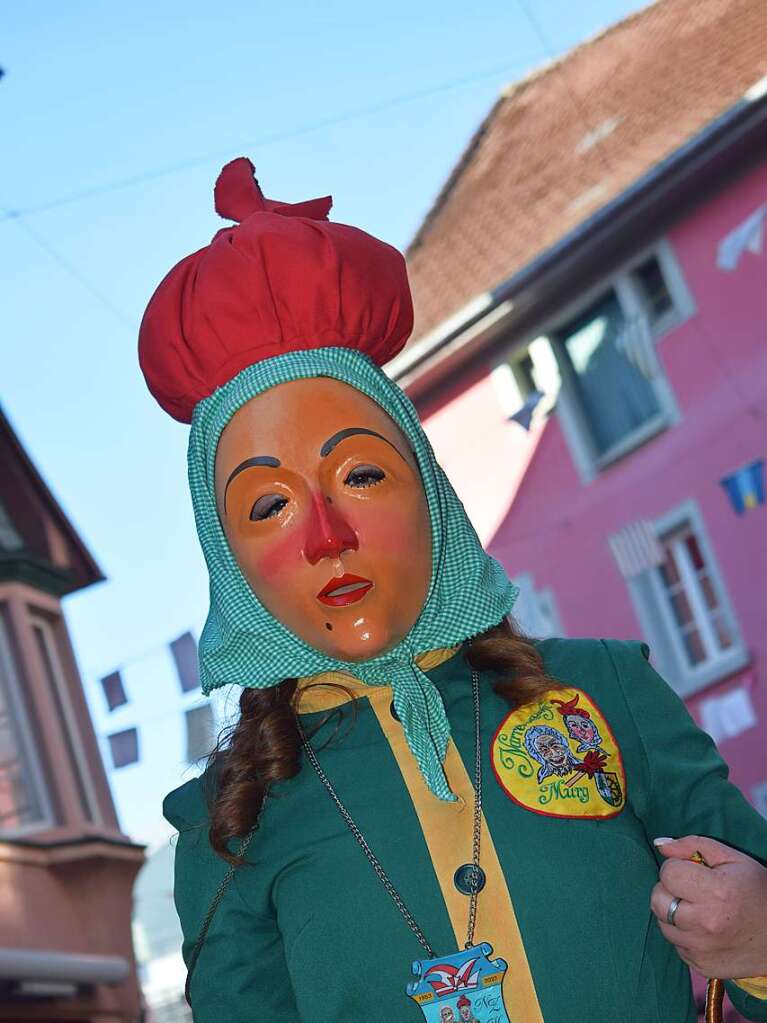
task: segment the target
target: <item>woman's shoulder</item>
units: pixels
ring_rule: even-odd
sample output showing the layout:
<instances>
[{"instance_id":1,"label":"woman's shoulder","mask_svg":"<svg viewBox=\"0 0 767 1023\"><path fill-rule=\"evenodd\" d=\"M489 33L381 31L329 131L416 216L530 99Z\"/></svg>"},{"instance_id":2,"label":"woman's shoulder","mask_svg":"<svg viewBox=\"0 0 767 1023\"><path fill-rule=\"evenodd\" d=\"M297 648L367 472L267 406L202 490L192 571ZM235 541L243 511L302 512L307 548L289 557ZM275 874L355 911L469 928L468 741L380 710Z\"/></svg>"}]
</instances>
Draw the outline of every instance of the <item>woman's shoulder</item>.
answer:
<instances>
[{"instance_id":1,"label":"woman's shoulder","mask_svg":"<svg viewBox=\"0 0 767 1023\"><path fill-rule=\"evenodd\" d=\"M649 644L641 640L632 640L597 638L548 638L537 642L546 673L566 689L582 692L581 703L587 698L606 713L612 724L635 728L637 705L658 700L676 699L667 683L651 665Z\"/></svg>"},{"instance_id":2,"label":"woman's shoulder","mask_svg":"<svg viewBox=\"0 0 767 1023\"><path fill-rule=\"evenodd\" d=\"M188 781L167 793L162 802L162 812L164 817L176 830L180 831L208 823L215 786L211 772L206 770L204 773Z\"/></svg>"},{"instance_id":3,"label":"woman's shoulder","mask_svg":"<svg viewBox=\"0 0 767 1023\"><path fill-rule=\"evenodd\" d=\"M643 640L625 640L602 638L574 638L551 637L543 639L533 640L543 660L547 672L565 682L575 685L603 676L612 682L633 666L641 667L649 661L650 653L648 645Z\"/></svg>"}]
</instances>

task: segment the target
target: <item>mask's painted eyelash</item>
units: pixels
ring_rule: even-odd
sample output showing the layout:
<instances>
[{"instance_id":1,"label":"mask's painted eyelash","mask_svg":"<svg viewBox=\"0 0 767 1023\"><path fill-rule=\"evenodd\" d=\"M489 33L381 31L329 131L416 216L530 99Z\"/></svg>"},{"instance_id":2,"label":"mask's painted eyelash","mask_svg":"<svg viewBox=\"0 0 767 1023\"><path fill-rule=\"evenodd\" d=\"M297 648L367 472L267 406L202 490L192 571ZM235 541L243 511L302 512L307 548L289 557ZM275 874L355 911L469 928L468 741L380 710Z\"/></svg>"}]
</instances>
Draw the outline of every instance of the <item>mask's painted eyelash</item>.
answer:
<instances>
[{"instance_id":1,"label":"mask's painted eyelash","mask_svg":"<svg viewBox=\"0 0 767 1023\"><path fill-rule=\"evenodd\" d=\"M270 518L279 513L288 502L286 498L278 497L268 503L262 498L256 501L252 508L249 516L251 520L259 521Z\"/></svg>"},{"instance_id":2,"label":"mask's painted eyelash","mask_svg":"<svg viewBox=\"0 0 767 1023\"><path fill-rule=\"evenodd\" d=\"M351 470L344 483L360 488L372 486L382 481L385 477L383 470L373 466L361 466Z\"/></svg>"}]
</instances>

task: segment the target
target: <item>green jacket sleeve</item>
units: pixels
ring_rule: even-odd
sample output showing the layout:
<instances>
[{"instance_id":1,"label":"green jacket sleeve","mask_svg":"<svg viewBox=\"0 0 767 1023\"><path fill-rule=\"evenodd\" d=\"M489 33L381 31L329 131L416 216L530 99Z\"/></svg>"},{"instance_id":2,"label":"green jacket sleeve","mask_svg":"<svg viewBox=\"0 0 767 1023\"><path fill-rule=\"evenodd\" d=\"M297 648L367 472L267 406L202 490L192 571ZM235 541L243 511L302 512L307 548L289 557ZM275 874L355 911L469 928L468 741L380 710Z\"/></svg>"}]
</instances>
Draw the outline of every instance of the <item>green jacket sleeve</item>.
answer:
<instances>
[{"instance_id":1,"label":"green jacket sleeve","mask_svg":"<svg viewBox=\"0 0 767 1023\"><path fill-rule=\"evenodd\" d=\"M251 1023L255 1018L278 1019L283 1023L300 1023L286 965L282 941L274 917L257 913L241 898L236 871L211 922L192 976L190 994L194 1023ZM167 795L163 803L163 815L179 831L175 855L174 898L183 934L182 954L187 967L201 927L213 898L228 869L228 864L211 849L207 835L209 822L199 779L194 779Z\"/></svg>"},{"instance_id":2,"label":"green jacket sleeve","mask_svg":"<svg viewBox=\"0 0 767 1023\"><path fill-rule=\"evenodd\" d=\"M767 865L767 823L728 779L729 770L709 736L696 725L681 700L648 662L649 650L648 644L632 641L604 640L641 747L644 772L637 808L649 841L660 836L681 837L690 833L711 837L739 850ZM767 1021L767 1000L753 997L728 980L727 992L737 1011L748 1020Z\"/></svg>"}]
</instances>

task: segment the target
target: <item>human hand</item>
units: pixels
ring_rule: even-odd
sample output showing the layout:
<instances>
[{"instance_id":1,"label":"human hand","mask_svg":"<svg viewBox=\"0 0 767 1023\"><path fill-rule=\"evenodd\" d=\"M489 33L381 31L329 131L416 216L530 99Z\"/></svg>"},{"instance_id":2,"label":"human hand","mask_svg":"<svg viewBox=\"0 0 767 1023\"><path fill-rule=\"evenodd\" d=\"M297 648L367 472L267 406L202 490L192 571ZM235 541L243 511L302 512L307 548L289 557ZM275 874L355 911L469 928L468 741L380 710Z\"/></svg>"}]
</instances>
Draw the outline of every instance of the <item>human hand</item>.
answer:
<instances>
[{"instance_id":1,"label":"human hand","mask_svg":"<svg viewBox=\"0 0 767 1023\"><path fill-rule=\"evenodd\" d=\"M754 859L716 840L698 836L686 836L677 840L656 839L655 844L661 854L667 858L660 868L660 880L652 890L651 907L664 937L673 944L683 961L708 977L735 979L767 975L767 869ZM666 914L674 897L681 899L672 925L668 923ZM696 851L703 855L707 865L690 861Z\"/></svg>"}]
</instances>

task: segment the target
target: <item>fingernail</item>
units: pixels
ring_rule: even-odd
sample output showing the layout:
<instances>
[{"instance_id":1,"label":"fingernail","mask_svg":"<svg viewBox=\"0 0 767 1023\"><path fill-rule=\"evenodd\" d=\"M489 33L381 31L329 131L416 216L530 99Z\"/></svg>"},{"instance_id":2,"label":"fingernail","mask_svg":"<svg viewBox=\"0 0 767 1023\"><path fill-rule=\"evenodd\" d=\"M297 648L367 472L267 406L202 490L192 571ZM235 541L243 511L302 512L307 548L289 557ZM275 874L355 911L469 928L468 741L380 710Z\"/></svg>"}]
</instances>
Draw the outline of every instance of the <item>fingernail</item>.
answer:
<instances>
[{"instance_id":1,"label":"fingernail","mask_svg":"<svg viewBox=\"0 0 767 1023\"><path fill-rule=\"evenodd\" d=\"M663 845L676 840L669 837L658 837L653 840L653 845L657 846Z\"/></svg>"}]
</instances>

